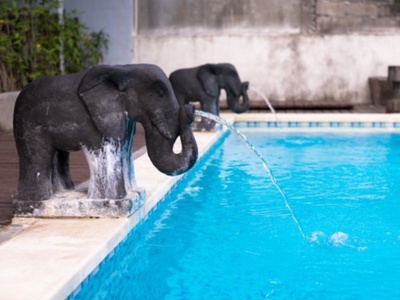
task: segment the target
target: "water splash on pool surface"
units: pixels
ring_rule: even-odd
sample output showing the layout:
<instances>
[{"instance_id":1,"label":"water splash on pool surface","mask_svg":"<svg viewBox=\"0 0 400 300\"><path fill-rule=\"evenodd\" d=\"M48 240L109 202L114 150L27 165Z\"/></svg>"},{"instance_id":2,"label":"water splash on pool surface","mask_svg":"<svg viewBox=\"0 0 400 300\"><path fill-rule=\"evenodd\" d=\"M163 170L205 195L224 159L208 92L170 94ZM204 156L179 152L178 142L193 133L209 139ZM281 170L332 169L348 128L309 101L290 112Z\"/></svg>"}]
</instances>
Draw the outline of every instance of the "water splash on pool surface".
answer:
<instances>
[{"instance_id":1,"label":"water splash on pool surface","mask_svg":"<svg viewBox=\"0 0 400 300\"><path fill-rule=\"evenodd\" d=\"M324 232L320 231L314 231L308 239L309 242L320 245L321 244L330 245L334 247L339 247L346 246L348 242L350 236L346 233L338 231L329 236L327 236Z\"/></svg>"},{"instance_id":2,"label":"water splash on pool surface","mask_svg":"<svg viewBox=\"0 0 400 300\"><path fill-rule=\"evenodd\" d=\"M279 185L269 166L267 162L263 157L252 144L248 141L247 137L236 128L228 121L222 118L212 114L199 110L195 110L195 115L204 117L212 120L218 123L227 127L233 132L243 141L250 151L254 153L260 160L263 166L270 178L272 182L282 196L284 200L285 205L289 211L294 222L297 226L304 240L308 240L306 236L299 221L295 215L286 195L282 189Z\"/></svg>"},{"instance_id":3,"label":"water splash on pool surface","mask_svg":"<svg viewBox=\"0 0 400 300\"><path fill-rule=\"evenodd\" d=\"M357 240L358 239L351 238L349 234L344 232L338 231L330 235L328 235L321 231L314 231L308 239L308 242L312 245L324 246L332 248L350 248L355 249L358 251L363 251L367 249L367 248L362 242Z\"/></svg>"},{"instance_id":4,"label":"water splash on pool surface","mask_svg":"<svg viewBox=\"0 0 400 300\"><path fill-rule=\"evenodd\" d=\"M336 232L330 236L330 241L334 247L336 247L345 246L348 240L349 236L347 233L341 232Z\"/></svg>"}]
</instances>

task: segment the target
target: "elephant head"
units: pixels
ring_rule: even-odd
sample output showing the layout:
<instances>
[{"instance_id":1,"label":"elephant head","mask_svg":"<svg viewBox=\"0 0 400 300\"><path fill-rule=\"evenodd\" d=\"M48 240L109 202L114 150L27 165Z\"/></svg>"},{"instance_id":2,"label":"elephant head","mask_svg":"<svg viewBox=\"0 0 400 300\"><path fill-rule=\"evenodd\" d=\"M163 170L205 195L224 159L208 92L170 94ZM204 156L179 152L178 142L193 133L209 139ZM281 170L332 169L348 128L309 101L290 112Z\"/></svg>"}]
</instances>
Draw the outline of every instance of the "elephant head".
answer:
<instances>
[{"instance_id":1,"label":"elephant head","mask_svg":"<svg viewBox=\"0 0 400 300\"><path fill-rule=\"evenodd\" d=\"M222 89L226 90L228 107L235 113L242 113L247 111L251 105L247 94L247 90L249 86L249 82L241 82L240 78L236 69L232 64L226 63L222 63L220 64L207 64L200 67L198 73L198 77L204 89L208 95L214 97L219 94L219 90Z\"/></svg>"},{"instance_id":2,"label":"elephant head","mask_svg":"<svg viewBox=\"0 0 400 300\"><path fill-rule=\"evenodd\" d=\"M171 85L167 77L158 66L146 64L135 64L115 66L99 65L89 70L82 79L78 89L79 94L87 109L95 126L105 139L116 140L124 140L126 133L126 118L142 123L145 131L147 151L152 162L159 171L169 175L177 175L190 169L196 161L198 153L197 145L190 127L194 117L194 106L188 105L180 106L176 99ZM179 135L182 143L182 152L174 153L173 146Z\"/></svg>"}]
</instances>

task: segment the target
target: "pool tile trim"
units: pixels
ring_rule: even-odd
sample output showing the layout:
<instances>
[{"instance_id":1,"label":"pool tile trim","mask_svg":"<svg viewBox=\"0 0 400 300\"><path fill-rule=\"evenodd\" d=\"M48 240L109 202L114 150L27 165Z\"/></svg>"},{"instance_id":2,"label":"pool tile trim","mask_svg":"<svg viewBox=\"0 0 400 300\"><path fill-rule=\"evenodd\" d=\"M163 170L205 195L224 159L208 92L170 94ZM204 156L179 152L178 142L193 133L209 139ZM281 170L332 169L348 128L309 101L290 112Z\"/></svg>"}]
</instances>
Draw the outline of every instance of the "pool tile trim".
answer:
<instances>
[{"instance_id":1,"label":"pool tile trim","mask_svg":"<svg viewBox=\"0 0 400 300\"><path fill-rule=\"evenodd\" d=\"M240 129L241 128L272 128L276 129L283 128L400 128L400 122L311 122L278 122L274 121L260 122L248 122L235 122L235 126Z\"/></svg>"}]
</instances>

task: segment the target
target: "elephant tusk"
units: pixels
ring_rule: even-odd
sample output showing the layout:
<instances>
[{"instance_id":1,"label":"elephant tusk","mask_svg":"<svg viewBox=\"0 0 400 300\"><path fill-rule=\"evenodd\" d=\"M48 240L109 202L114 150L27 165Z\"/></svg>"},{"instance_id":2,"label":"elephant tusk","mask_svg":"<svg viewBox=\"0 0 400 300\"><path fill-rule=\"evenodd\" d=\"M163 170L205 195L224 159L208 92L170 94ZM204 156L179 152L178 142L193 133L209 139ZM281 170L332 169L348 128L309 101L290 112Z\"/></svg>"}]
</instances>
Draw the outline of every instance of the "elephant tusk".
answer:
<instances>
[{"instance_id":1,"label":"elephant tusk","mask_svg":"<svg viewBox=\"0 0 400 300\"><path fill-rule=\"evenodd\" d=\"M171 140L171 139L175 138L174 137L170 131L168 127L168 123L166 119L164 118L159 118L161 119L153 120L152 122L164 137Z\"/></svg>"}]
</instances>

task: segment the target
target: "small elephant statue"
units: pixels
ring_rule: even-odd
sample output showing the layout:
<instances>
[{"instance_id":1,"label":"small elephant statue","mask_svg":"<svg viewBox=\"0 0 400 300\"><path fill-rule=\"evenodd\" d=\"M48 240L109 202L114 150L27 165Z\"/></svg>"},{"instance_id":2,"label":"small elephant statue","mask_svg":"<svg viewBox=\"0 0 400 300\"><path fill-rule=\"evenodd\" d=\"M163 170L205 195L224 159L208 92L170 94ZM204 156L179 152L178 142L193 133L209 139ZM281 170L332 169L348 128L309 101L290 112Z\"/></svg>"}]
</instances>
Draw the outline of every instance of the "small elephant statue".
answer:
<instances>
[{"instance_id":1,"label":"small elephant statue","mask_svg":"<svg viewBox=\"0 0 400 300\"><path fill-rule=\"evenodd\" d=\"M250 102L247 93L249 82L241 82L240 78L236 69L232 64L226 63L218 64L206 64L193 68L179 69L171 73L169 77L176 96L181 105L191 102L200 102L200 109L218 116L219 114L219 106L220 90L225 89L227 96L227 103L229 108L236 113L242 113L248 111L250 107ZM193 124L193 130L208 131L215 129L215 122L206 118L202 118L200 122ZM242 95L242 101L239 99Z\"/></svg>"},{"instance_id":2,"label":"small elephant statue","mask_svg":"<svg viewBox=\"0 0 400 300\"><path fill-rule=\"evenodd\" d=\"M126 196L127 191L136 188L133 168L132 143L137 121L143 124L148 155L156 168L165 174L176 175L188 170L196 163L198 152L196 142L190 127L194 119L194 105L180 106L174 94L173 89L166 75L158 66L147 64L114 65L99 65L78 73L41 78L30 83L21 92L16 101L14 112L14 135L20 162L19 177L16 200L41 201L51 198L54 192L65 189L75 189L69 171L69 152L82 149L88 161L91 175L88 190L88 199L120 199ZM181 153L174 153L173 146L179 135L182 143Z\"/></svg>"}]
</instances>

